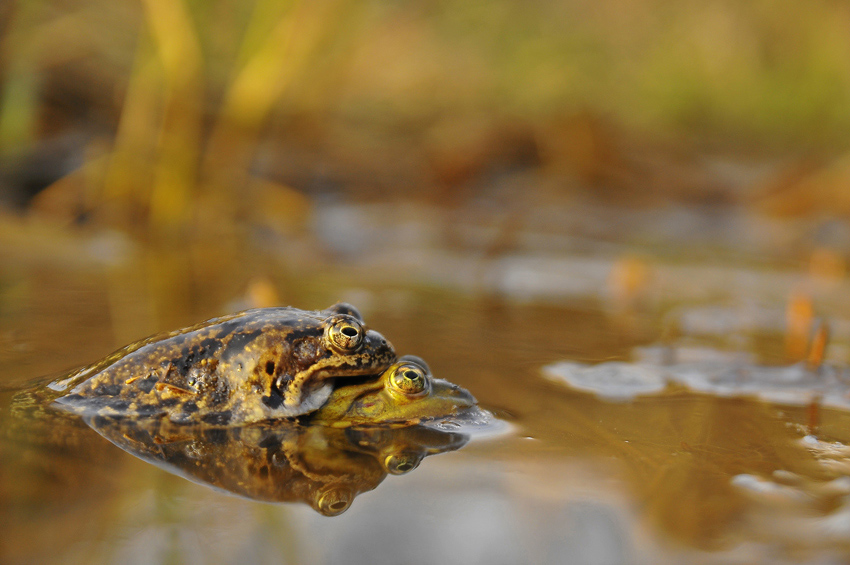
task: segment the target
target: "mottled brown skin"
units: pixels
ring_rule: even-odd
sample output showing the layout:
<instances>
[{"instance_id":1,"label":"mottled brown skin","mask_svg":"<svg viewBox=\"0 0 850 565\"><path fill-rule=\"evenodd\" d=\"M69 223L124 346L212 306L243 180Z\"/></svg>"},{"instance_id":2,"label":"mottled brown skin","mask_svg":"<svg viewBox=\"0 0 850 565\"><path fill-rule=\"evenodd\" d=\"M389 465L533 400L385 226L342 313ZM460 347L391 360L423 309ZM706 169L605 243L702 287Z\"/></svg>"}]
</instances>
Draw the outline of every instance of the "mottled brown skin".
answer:
<instances>
[{"instance_id":1,"label":"mottled brown skin","mask_svg":"<svg viewBox=\"0 0 850 565\"><path fill-rule=\"evenodd\" d=\"M348 304L338 304L324 311L306 311L293 308L270 308L256 309L214 319L164 335L154 336L131 345L51 386L55 390L72 390L55 401L75 411L87 414L133 416L167 415L171 421L178 423L236 424L296 416L314 411L326 401L332 390L334 379L382 373L396 360L393 348L378 332L366 329L358 311Z\"/></svg>"}]
</instances>

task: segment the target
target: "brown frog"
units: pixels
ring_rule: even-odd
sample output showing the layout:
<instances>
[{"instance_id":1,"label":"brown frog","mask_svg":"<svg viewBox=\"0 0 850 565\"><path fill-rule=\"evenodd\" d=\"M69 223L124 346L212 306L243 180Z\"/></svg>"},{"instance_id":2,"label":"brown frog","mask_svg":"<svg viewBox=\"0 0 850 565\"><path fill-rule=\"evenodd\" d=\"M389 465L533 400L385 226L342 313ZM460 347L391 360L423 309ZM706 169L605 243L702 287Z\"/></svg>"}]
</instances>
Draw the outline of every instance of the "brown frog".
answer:
<instances>
[{"instance_id":1,"label":"brown frog","mask_svg":"<svg viewBox=\"0 0 850 565\"><path fill-rule=\"evenodd\" d=\"M334 378L376 375L387 369L396 359L392 345L380 334L365 327L362 316L353 306L341 303L322 311L306 311L290 307L254 309L214 319L166 334L153 336L130 345L50 386L55 391L70 391L55 401L63 406L86 415L141 416L167 415L174 423L234 424L297 416L316 410L325 403L332 391Z\"/></svg>"}]
</instances>

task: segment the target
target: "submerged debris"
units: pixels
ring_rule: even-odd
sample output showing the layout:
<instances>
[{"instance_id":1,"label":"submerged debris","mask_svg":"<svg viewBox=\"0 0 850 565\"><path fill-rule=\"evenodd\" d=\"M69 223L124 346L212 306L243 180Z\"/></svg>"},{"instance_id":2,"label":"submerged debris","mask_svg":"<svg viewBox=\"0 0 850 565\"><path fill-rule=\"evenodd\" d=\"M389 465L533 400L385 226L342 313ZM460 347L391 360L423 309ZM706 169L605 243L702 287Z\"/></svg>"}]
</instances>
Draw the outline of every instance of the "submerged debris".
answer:
<instances>
[{"instance_id":1,"label":"submerged debris","mask_svg":"<svg viewBox=\"0 0 850 565\"><path fill-rule=\"evenodd\" d=\"M850 371L846 368L826 364L813 367L810 363L802 362L787 366L765 366L755 364L745 357L737 357L707 348L700 359L666 363L661 355L645 355L648 359L635 362L606 362L595 365L564 361L544 367L543 376L550 380L564 383L575 389L590 392L605 399L628 400L638 396L656 394L671 385L679 385L695 391L722 396L753 396L765 401L803 406L815 401L826 406L850 408ZM654 353L662 348L650 348L643 353Z\"/></svg>"},{"instance_id":2,"label":"submerged debris","mask_svg":"<svg viewBox=\"0 0 850 565\"><path fill-rule=\"evenodd\" d=\"M666 388L667 383L661 372L650 366L623 362L608 362L595 365L563 361L544 367L543 375L550 380L564 382L573 388L595 394L600 397L611 400L629 400L637 396L654 394Z\"/></svg>"}]
</instances>

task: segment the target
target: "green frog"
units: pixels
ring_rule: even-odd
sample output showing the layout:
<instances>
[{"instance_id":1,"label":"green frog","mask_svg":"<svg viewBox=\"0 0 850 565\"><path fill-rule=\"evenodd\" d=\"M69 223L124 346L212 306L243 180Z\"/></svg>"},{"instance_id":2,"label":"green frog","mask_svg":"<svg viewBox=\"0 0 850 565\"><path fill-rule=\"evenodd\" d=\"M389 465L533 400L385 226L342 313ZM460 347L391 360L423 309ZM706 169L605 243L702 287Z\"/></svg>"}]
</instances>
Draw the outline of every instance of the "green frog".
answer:
<instances>
[{"instance_id":1,"label":"green frog","mask_svg":"<svg viewBox=\"0 0 850 565\"><path fill-rule=\"evenodd\" d=\"M65 394L56 399L57 403L73 411L87 415L140 417L166 415L173 423L238 424L298 416L314 411L326 402L337 379L380 374L397 359L393 347L381 334L366 327L361 314L352 305L341 303L322 311L307 311L289 307L260 308L212 319L174 332L149 337L117 351L98 362L48 386L53 390Z\"/></svg>"},{"instance_id":2,"label":"green frog","mask_svg":"<svg viewBox=\"0 0 850 565\"><path fill-rule=\"evenodd\" d=\"M338 386L323 406L305 418L305 422L341 428L356 426L382 425L399 427L413 425L428 420L453 416L476 406L476 400L468 391L447 381L433 378L429 366L420 358L410 354L402 357L378 377L348 382L343 386Z\"/></svg>"}]
</instances>

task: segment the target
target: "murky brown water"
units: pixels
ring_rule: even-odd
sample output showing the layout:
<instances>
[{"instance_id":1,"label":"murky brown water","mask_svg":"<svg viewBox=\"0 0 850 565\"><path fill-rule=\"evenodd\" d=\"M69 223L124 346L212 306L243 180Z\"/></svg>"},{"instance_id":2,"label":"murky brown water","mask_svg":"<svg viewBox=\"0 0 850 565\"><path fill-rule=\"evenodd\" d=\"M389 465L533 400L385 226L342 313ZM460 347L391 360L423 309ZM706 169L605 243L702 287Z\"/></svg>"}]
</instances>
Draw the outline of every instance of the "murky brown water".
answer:
<instances>
[{"instance_id":1,"label":"murky brown water","mask_svg":"<svg viewBox=\"0 0 850 565\"><path fill-rule=\"evenodd\" d=\"M332 267L301 250L281 251L268 242L165 248L136 247L116 235L99 234L4 249L0 289L0 383L3 387L0 492L3 531L0 560L5 563L57 562L186 563L284 562L295 563L621 563L843 560L850 558L850 450L835 442L850 442L850 410L820 408L805 400L795 407L690 392L680 387L626 401L608 402L543 378L543 368L558 361L634 360L638 347L662 343L674 348L695 345L747 353L751 363L779 362L787 295L796 286L796 276L776 267L741 263L695 267L674 263L655 264L645 288L623 296L603 285L612 270L644 268L618 259L620 251L572 255L568 248L528 263L529 252L513 257L481 258L474 249L455 248L455 255L392 254L392 243L380 253L349 249ZM345 445L338 466L363 482L349 509L335 518L322 517L298 494L272 504L210 488L198 473L175 470L150 456L143 460L113 445L141 437L131 430L94 430L75 417L9 410L16 391L33 379L90 362L134 339L262 302L269 293L279 303L319 309L341 299L358 304L370 324L391 339L399 353L425 357L436 375L468 388L484 407L512 425L509 431L445 445L408 474L390 476L363 453L387 453L382 446L429 440L394 437L358 439L370 449L353 449L348 438L287 436L276 443ZM245 435L194 442L201 463L209 452L249 451L263 442ZM846 329L836 315L833 357L841 358ZM817 294L827 304L840 304L844 286ZM415 274L428 269L434 279Z\"/></svg>"}]
</instances>

